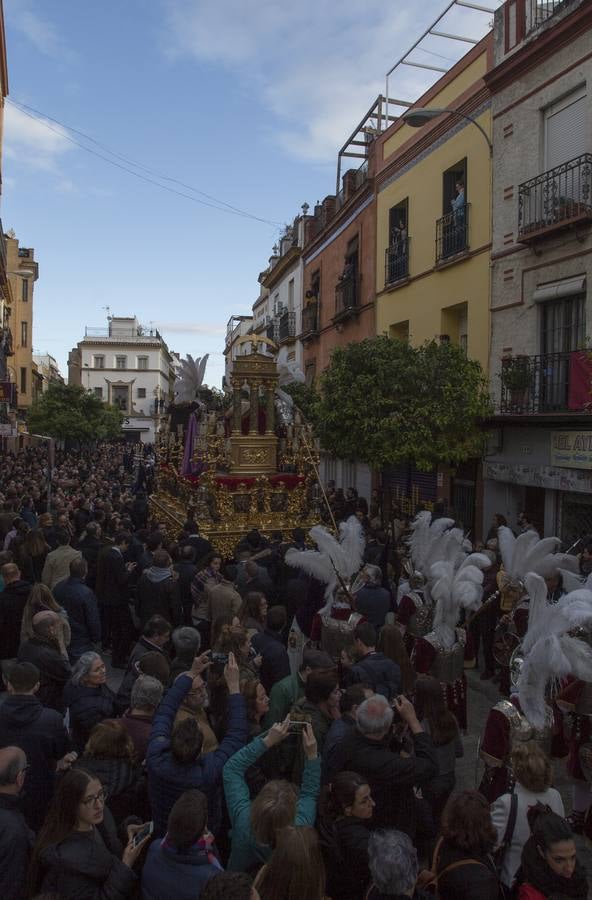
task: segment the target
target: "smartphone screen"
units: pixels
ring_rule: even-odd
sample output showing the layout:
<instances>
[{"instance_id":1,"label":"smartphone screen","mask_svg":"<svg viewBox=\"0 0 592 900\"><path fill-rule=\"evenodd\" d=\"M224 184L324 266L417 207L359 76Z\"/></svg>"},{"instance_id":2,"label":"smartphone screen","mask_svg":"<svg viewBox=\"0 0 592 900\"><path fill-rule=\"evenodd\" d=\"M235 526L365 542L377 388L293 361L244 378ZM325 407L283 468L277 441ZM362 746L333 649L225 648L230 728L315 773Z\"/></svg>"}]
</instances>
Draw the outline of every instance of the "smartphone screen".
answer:
<instances>
[{"instance_id":1,"label":"smartphone screen","mask_svg":"<svg viewBox=\"0 0 592 900\"><path fill-rule=\"evenodd\" d=\"M134 835L133 842L136 846L144 840L148 836L152 834L154 829L154 822L152 821L147 823L143 828Z\"/></svg>"}]
</instances>

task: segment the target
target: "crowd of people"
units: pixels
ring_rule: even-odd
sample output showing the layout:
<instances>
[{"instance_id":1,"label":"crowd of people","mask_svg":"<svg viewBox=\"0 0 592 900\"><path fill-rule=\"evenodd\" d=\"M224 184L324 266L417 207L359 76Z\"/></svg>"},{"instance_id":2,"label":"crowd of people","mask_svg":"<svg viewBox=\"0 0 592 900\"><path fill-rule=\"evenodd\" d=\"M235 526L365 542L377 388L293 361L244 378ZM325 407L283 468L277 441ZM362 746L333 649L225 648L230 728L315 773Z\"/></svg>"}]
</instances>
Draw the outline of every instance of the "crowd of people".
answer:
<instances>
[{"instance_id":1,"label":"crowd of people","mask_svg":"<svg viewBox=\"0 0 592 900\"><path fill-rule=\"evenodd\" d=\"M0 697L0 897L4 899L122 900L126 898L196 900L354 900L436 896L447 900L587 897L587 880L546 752L535 739L508 747L502 758L513 778L491 798L475 790L456 790L455 762L462 756L468 691L463 666L482 638L485 678L494 677L487 613L472 626L473 609L496 591L495 575L503 566L496 528L486 547L462 547L462 562L441 560L432 584L432 619L424 623L428 578L424 568L437 557L420 542L435 535L452 546L454 521L422 512L410 533L383 531L378 495L367 500L329 485L328 493L339 536L320 526L312 531L317 548L300 528L288 535L248 532L226 559L208 542L191 516L176 533L152 516L147 497L154 464L149 451L112 444L87 452L58 452L49 495L47 450L39 446L5 457L0 474L0 650L4 692Z\"/></svg>"}]
</instances>

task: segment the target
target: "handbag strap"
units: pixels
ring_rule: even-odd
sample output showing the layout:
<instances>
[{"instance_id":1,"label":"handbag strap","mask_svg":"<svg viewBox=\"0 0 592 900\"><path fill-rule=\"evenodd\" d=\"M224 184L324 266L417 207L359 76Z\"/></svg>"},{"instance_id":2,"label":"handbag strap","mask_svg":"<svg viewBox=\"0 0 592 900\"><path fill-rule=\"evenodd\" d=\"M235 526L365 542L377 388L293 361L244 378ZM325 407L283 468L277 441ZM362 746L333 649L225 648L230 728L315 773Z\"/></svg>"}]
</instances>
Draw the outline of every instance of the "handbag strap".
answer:
<instances>
[{"instance_id":1,"label":"handbag strap","mask_svg":"<svg viewBox=\"0 0 592 900\"><path fill-rule=\"evenodd\" d=\"M472 858L469 858L460 860L450 864L441 871L437 876L438 883L442 877L454 870L467 865L479 865L489 870L489 867L482 861Z\"/></svg>"},{"instance_id":2,"label":"handbag strap","mask_svg":"<svg viewBox=\"0 0 592 900\"><path fill-rule=\"evenodd\" d=\"M516 824L518 800L516 793L512 793L511 796L509 815L503 839L499 849L505 852L511 843Z\"/></svg>"}]
</instances>

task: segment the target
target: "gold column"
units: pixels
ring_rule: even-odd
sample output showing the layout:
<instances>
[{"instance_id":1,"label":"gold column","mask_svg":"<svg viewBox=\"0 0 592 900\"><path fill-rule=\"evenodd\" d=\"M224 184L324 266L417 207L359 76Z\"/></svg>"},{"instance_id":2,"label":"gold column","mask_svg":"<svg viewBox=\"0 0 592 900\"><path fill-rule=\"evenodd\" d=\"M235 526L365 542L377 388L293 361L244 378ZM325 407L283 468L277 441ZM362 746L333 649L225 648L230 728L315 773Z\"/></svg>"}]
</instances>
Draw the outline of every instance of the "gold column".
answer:
<instances>
[{"instance_id":1,"label":"gold column","mask_svg":"<svg viewBox=\"0 0 592 900\"><path fill-rule=\"evenodd\" d=\"M273 382L265 382L266 396L266 433L271 434L275 433L275 415L274 392L274 386Z\"/></svg>"},{"instance_id":2,"label":"gold column","mask_svg":"<svg viewBox=\"0 0 592 900\"><path fill-rule=\"evenodd\" d=\"M249 426L249 434L258 434L259 404L259 391L260 383L258 380L249 381L250 393L250 403Z\"/></svg>"},{"instance_id":3,"label":"gold column","mask_svg":"<svg viewBox=\"0 0 592 900\"><path fill-rule=\"evenodd\" d=\"M233 418L232 429L233 433L241 433L241 385L239 379L233 379L232 381L233 395L232 393L233 401Z\"/></svg>"}]
</instances>

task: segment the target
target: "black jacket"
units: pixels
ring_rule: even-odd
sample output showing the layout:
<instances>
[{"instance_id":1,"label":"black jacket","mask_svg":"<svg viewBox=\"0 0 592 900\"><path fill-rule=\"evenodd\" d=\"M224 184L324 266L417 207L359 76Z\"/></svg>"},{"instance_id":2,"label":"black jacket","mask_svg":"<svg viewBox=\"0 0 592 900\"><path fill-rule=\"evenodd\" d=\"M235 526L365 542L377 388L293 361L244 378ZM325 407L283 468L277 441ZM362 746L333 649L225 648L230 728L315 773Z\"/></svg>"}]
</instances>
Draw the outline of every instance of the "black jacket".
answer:
<instances>
[{"instance_id":1,"label":"black jacket","mask_svg":"<svg viewBox=\"0 0 592 900\"><path fill-rule=\"evenodd\" d=\"M173 568L178 575L178 581L181 604L193 604L193 599L191 593L191 583L198 570L197 566L193 562L182 560L175 563Z\"/></svg>"},{"instance_id":2,"label":"black jacket","mask_svg":"<svg viewBox=\"0 0 592 900\"><path fill-rule=\"evenodd\" d=\"M98 538L94 538L87 534L84 539L79 542L78 548L87 563L88 568L88 572L86 580L87 585L94 591L96 587L97 571L97 567L99 555L103 547L103 543Z\"/></svg>"},{"instance_id":3,"label":"black jacket","mask_svg":"<svg viewBox=\"0 0 592 900\"><path fill-rule=\"evenodd\" d=\"M81 684L74 684L70 680L64 688L63 697L65 707L69 709L70 725L74 746L77 752L81 753L89 737L93 727L102 720L116 716L116 708L115 695L106 684L100 685L95 687Z\"/></svg>"},{"instance_id":4,"label":"black jacket","mask_svg":"<svg viewBox=\"0 0 592 900\"><path fill-rule=\"evenodd\" d=\"M280 635L266 628L263 633L256 633L251 640L252 646L262 657L262 663L259 673L260 680L268 693L275 683L290 675L290 666L287 652Z\"/></svg>"},{"instance_id":5,"label":"black jacket","mask_svg":"<svg viewBox=\"0 0 592 900\"><path fill-rule=\"evenodd\" d=\"M317 824L320 841L327 872L327 895L342 900L359 900L364 897L364 893L371 880L368 863L368 843L371 833L364 820L351 816L344 816L333 822L321 819Z\"/></svg>"},{"instance_id":6,"label":"black jacket","mask_svg":"<svg viewBox=\"0 0 592 900\"><path fill-rule=\"evenodd\" d=\"M368 685L377 693L381 694L391 700L401 692L401 678L400 667L389 658L379 651L375 651L368 654L351 667L345 676L344 681L346 686L357 683L363 683Z\"/></svg>"},{"instance_id":7,"label":"black jacket","mask_svg":"<svg viewBox=\"0 0 592 900\"><path fill-rule=\"evenodd\" d=\"M165 618L170 624L174 628L181 624L181 612L180 593L178 580L171 577L163 580L155 580L151 577L152 567L143 573L138 583L136 591L135 609L142 628L152 616L159 615Z\"/></svg>"},{"instance_id":8,"label":"black jacket","mask_svg":"<svg viewBox=\"0 0 592 900\"><path fill-rule=\"evenodd\" d=\"M56 894L61 897L79 900L122 900L131 896L136 882L136 875L120 861L121 846L116 836L113 820L106 809L103 825L89 832L73 832L59 844L50 845L41 852L40 859L43 870L41 892Z\"/></svg>"},{"instance_id":9,"label":"black jacket","mask_svg":"<svg viewBox=\"0 0 592 900\"><path fill-rule=\"evenodd\" d=\"M101 628L97 600L93 590L85 584L83 580L77 577L71 576L56 585L53 592L56 600L67 613L71 631L71 640L68 650L71 661L77 659L84 653L93 650L93 645L98 643L101 638Z\"/></svg>"},{"instance_id":10,"label":"black jacket","mask_svg":"<svg viewBox=\"0 0 592 900\"><path fill-rule=\"evenodd\" d=\"M34 837L33 832L28 828L21 810L21 801L19 796L4 794L0 794L0 897L4 900L23 900L27 895L27 877L29 857Z\"/></svg>"},{"instance_id":11,"label":"black jacket","mask_svg":"<svg viewBox=\"0 0 592 900\"><path fill-rule=\"evenodd\" d=\"M38 693L39 698L43 705L64 714L65 708L62 695L65 684L70 679L72 672L68 661L53 644L39 637L32 637L21 645L18 655L18 660L32 663L40 670L40 685Z\"/></svg>"},{"instance_id":12,"label":"black jacket","mask_svg":"<svg viewBox=\"0 0 592 900\"><path fill-rule=\"evenodd\" d=\"M22 809L29 827L36 831L42 823L53 792L56 762L69 750L69 740L63 724L62 716L54 710L44 708L38 698L32 695L8 695L0 707L0 746L18 746L25 752L29 766L26 774L22 797Z\"/></svg>"},{"instance_id":13,"label":"black jacket","mask_svg":"<svg viewBox=\"0 0 592 900\"><path fill-rule=\"evenodd\" d=\"M367 778L376 805L371 823L372 828L393 828L406 832L413 840L416 829L416 810L414 786L420 785L437 775L437 764L433 744L430 737L424 732L413 736L415 756L406 758L391 750L387 739L379 742L371 740L355 729L353 733L347 736L337 749L338 764L335 769L353 771Z\"/></svg>"},{"instance_id":14,"label":"black jacket","mask_svg":"<svg viewBox=\"0 0 592 900\"><path fill-rule=\"evenodd\" d=\"M355 598L357 612L363 615L378 631L385 623L385 618L387 614L392 608L392 602L390 592L386 589L379 585L371 585L367 584L358 591Z\"/></svg>"},{"instance_id":15,"label":"black jacket","mask_svg":"<svg viewBox=\"0 0 592 900\"><path fill-rule=\"evenodd\" d=\"M145 654L152 652L160 652L168 662L168 655L163 649L150 642L147 638L141 636L135 645L130 655L124 676L116 696L117 707L122 714L130 705L132 688L138 676L138 671L137 664Z\"/></svg>"},{"instance_id":16,"label":"black jacket","mask_svg":"<svg viewBox=\"0 0 592 900\"><path fill-rule=\"evenodd\" d=\"M122 554L116 547L112 546L103 549L98 557L96 587L96 592L99 602L106 606L120 606L128 603L130 593L129 584L130 573L126 570L126 565Z\"/></svg>"},{"instance_id":17,"label":"black jacket","mask_svg":"<svg viewBox=\"0 0 592 900\"><path fill-rule=\"evenodd\" d=\"M19 580L7 584L0 595L0 659L12 659L17 656L20 642L20 632L23 613L28 596L32 586L28 581Z\"/></svg>"},{"instance_id":18,"label":"black jacket","mask_svg":"<svg viewBox=\"0 0 592 900\"><path fill-rule=\"evenodd\" d=\"M471 900L476 897L480 900L499 900L500 894L500 885L498 876L493 862L489 856L468 853L455 848L444 841L438 853L437 873L440 877L438 879L438 895L444 900ZM481 865L474 863L461 866L453 870L448 874L442 874L444 869L453 864L468 857L477 860Z\"/></svg>"},{"instance_id":19,"label":"black jacket","mask_svg":"<svg viewBox=\"0 0 592 900\"><path fill-rule=\"evenodd\" d=\"M180 547L190 544L195 550L195 561L199 568L201 562L207 554L213 550L213 547L211 543L197 534L191 534L181 543Z\"/></svg>"}]
</instances>

